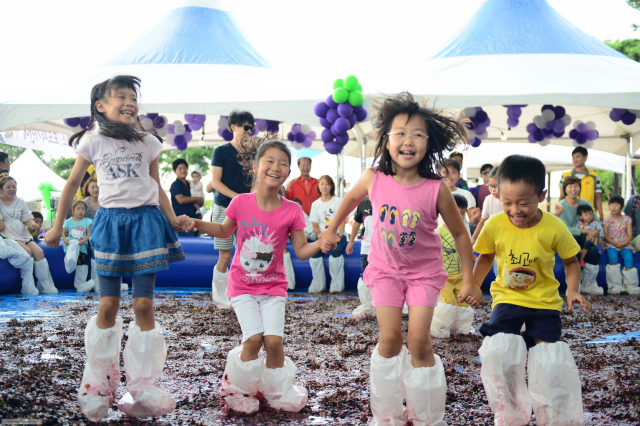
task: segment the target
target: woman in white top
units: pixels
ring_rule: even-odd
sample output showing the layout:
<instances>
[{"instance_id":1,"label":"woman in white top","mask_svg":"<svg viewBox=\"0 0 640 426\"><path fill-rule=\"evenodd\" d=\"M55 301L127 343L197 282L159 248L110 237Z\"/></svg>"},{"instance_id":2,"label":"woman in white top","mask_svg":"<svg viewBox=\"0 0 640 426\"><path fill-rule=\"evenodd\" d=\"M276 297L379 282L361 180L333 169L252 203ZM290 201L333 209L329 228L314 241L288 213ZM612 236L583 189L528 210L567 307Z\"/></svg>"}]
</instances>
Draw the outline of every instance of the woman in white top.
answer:
<instances>
[{"instance_id":1,"label":"woman in white top","mask_svg":"<svg viewBox=\"0 0 640 426\"><path fill-rule=\"evenodd\" d=\"M309 218L313 225L314 230L317 235L326 230L333 219L340 205L342 198L335 196L335 185L333 180L330 176L324 175L319 178L318 183L318 191L321 197L312 204ZM338 243L335 249L331 250L331 255L329 258L329 269L331 278L330 291L332 293L343 291L345 286L344 279L344 258L341 253L348 243L344 234L346 224L342 223L339 228L338 233ZM326 282L322 252L319 252L309 260L312 271L313 280L309 288L309 293L315 293L323 291L326 285Z\"/></svg>"}]
</instances>

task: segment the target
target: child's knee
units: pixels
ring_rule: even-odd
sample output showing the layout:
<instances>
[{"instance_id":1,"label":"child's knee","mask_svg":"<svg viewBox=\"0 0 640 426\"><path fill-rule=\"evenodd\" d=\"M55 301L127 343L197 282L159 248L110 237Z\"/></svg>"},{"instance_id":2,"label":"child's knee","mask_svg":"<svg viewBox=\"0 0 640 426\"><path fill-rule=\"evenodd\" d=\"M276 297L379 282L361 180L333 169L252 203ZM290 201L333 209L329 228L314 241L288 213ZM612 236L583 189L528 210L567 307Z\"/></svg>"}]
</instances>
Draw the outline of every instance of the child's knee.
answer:
<instances>
[{"instance_id":1,"label":"child's knee","mask_svg":"<svg viewBox=\"0 0 640 426\"><path fill-rule=\"evenodd\" d=\"M265 350L268 355L282 353L283 349L283 342L282 337L278 336L271 335L267 336L264 336L264 344Z\"/></svg>"},{"instance_id":2,"label":"child's knee","mask_svg":"<svg viewBox=\"0 0 640 426\"><path fill-rule=\"evenodd\" d=\"M35 261L39 261L44 259L45 258L43 250L38 246L35 243L30 245L32 246L27 248L30 250L30 254L34 259Z\"/></svg>"},{"instance_id":3,"label":"child's knee","mask_svg":"<svg viewBox=\"0 0 640 426\"><path fill-rule=\"evenodd\" d=\"M380 355L386 358L390 358L398 355L402 348L403 340L403 336L401 330L381 334L378 346L378 351Z\"/></svg>"},{"instance_id":4,"label":"child's knee","mask_svg":"<svg viewBox=\"0 0 640 426\"><path fill-rule=\"evenodd\" d=\"M133 306L134 312L136 316L147 316L153 314L153 299L145 297L137 297L133 299Z\"/></svg>"},{"instance_id":5,"label":"child's knee","mask_svg":"<svg viewBox=\"0 0 640 426\"><path fill-rule=\"evenodd\" d=\"M119 297L104 297L100 299L99 306L99 313L101 313L107 317L115 317L119 309Z\"/></svg>"},{"instance_id":6,"label":"child's knee","mask_svg":"<svg viewBox=\"0 0 640 426\"><path fill-rule=\"evenodd\" d=\"M20 244L21 248L30 256L33 257L31 249L25 245Z\"/></svg>"},{"instance_id":7,"label":"child's knee","mask_svg":"<svg viewBox=\"0 0 640 426\"><path fill-rule=\"evenodd\" d=\"M248 350L257 354L261 347L263 343L263 335L264 334L260 333L254 335L250 337L244 342L243 341L243 346Z\"/></svg>"}]
</instances>

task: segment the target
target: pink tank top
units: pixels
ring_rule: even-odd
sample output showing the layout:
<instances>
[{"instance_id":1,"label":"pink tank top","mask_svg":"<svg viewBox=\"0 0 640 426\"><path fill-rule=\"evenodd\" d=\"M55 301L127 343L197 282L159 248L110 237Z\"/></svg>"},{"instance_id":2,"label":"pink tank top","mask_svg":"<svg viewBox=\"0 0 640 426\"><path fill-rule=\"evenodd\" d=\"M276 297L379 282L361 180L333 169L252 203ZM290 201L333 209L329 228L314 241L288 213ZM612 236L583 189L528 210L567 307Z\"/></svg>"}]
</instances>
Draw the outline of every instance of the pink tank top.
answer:
<instances>
[{"instance_id":1,"label":"pink tank top","mask_svg":"<svg viewBox=\"0 0 640 426\"><path fill-rule=\"evenodd\" d=\"M443 266L441 239L437 231L437 201L441 180L425 178L418 183L410 186L401 185L391 176L375 171L370 199L372 204L373 232L368 260L371 265L385 273L402 276L407 279L418 279L441 274Z\"/></svg>"}]
</instances>

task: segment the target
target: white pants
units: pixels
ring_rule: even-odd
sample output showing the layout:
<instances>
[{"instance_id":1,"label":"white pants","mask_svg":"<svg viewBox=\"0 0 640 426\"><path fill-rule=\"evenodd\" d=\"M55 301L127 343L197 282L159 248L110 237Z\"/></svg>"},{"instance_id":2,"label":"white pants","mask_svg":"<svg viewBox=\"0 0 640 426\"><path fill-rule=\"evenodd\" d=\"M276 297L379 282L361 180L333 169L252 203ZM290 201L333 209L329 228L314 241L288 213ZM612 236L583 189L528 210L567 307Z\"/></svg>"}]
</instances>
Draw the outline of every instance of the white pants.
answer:
<instances>
[{"instance_id":1,"label":"white pants","mask_svg":"<svg viewBox=\"0 0 640 426\"><path fill-rule=\"evenodd\" d=\"M230 301L240 324L243 334L242 341L243 343L254 335L262 333L266 336L271 335L282 337L284 336L284 324L286 297L263 295L250 295L246 294L231 298Z\"/></svg>"}]
</instances>

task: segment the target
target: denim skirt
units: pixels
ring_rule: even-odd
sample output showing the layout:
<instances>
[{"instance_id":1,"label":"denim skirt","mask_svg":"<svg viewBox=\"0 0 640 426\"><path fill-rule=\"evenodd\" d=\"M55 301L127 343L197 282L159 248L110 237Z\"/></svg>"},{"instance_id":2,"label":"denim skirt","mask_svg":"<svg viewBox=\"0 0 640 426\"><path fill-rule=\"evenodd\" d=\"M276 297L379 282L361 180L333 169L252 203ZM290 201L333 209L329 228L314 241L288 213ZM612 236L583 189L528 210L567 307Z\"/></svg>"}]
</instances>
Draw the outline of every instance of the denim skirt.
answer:
<instances>
[{"instance_id":1,"label":"denim skirt","mask_svg":"<svg viewBox=\"0 0 640 426\"><path fill-rule=\"evenodd\" d=\"M160 210L154 206L143 206L131 209L109 208L101 207L97 212L94 219L90 235L90 242L96 263L96 271L97 275L120 277L143 275L168 269L169 263L181 261L186 258L176 233Z\"/></svg>"}]
</instances>

